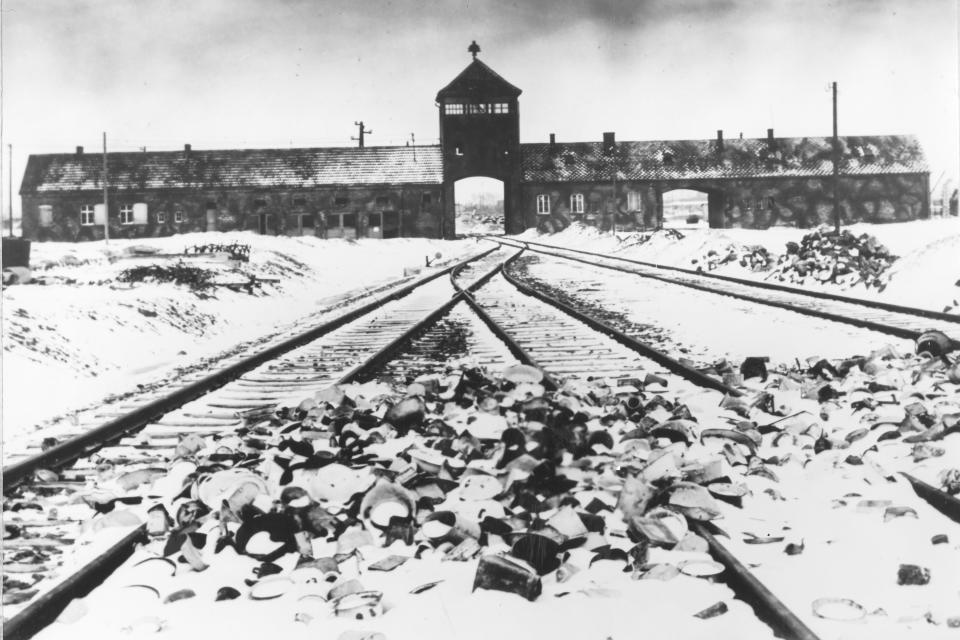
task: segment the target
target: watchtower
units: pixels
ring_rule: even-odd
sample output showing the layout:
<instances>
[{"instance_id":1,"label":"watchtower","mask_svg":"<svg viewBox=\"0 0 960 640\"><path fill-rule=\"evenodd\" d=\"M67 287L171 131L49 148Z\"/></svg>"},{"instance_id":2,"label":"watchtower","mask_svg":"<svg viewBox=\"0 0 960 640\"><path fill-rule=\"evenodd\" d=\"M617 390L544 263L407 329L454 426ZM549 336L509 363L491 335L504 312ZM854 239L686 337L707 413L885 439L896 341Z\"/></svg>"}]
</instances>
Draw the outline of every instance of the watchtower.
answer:
<instances>
[{"instance_id":1,"label":"watchtower","mask_svg":"<svg viewBox=\"0 0 960 640\"><path fill-rule=\"evenodd\" d=\"M452 81L437 93L436 100L439 112L439 125L443 164L444 211L443 236L449 238L454 236L455 214L454 185L457 180L479 176L502 180L504 187L504 209L505 225L507 233L518 233L524 230L519 208L521 171L518 98L522 91L511 84L476 57L481 48L474 41L467 50L474 56L472 62Z\"/></svg>"}]
</instances>

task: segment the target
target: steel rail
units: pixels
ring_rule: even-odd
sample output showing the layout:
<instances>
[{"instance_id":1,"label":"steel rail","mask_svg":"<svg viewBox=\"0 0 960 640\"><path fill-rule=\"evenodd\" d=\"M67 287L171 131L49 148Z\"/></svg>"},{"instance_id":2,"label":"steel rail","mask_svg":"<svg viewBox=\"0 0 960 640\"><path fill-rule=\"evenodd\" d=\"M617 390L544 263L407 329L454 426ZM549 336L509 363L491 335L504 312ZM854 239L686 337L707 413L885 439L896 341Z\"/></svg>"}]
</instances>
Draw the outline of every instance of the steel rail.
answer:
<instances>
[{"instance_id":1,"label":"steel rail","mask_svg":"<svg viewBox=\"0 0 960 640\"><path fill-rule=\"evenodd\" d=\"M146 525L140 525L98 557L81 568L68 578L37 598L15 616L4 622L3 635L14 640L25 640L53 622L74 598L85 596L125 562L132 555L135 545L146 539ZM363 375L376 371L380 366L398 353L420 332L448 313L454 306L467 298L470 291L480 287L500 270L498 266L465 289L455 284L456 294L374 354L339 378L335 384L345 384L355 381ZM451 277L470 262L483 257L496 250L499 246L470 260L459 263L434 275L429 280L449 272Z\"/></svg>"},{"instance_id":2,"label":"steel rail","mask_svg":"<svg viewBox=\"0 0 960 640\"><path fill-rule=\"evenodd\" d=\"M461 289L451 275L454 287L462 292L466 303L491 331L495 335L506 345L508 349L520 362L540 369L544 376L544 387L551 391L559 388L557 381L528 353L518 344L509 335L474 299L472 292L481 287L471 287L465 290ZM500 265L497 269L484 277L483 284L498 272L502 273L504 265Z\"/></svg>"},{"instance_id":3,"label":"steel rail","mask_svg":"<svg viewBox=\"0 0 960 640\"><path fill-rule=\"evenodd\" d=\"M960 523L960 500L955 496L949 494L905 472L900 473L909 481L917 495L943 514L954 521Z\"/></svg>"},{"instance_id":4,"label":"steel rail","mask_svg":"<svg viewBox=\"0 0 960 640\"><path fill-rule=\"evenodd\" d=\"M711 555L725 567L725 580L737 597L751 606L759 619L770 627L780 637L794 640L819 640L817 636L780 600L766 587L733 555L708 531L699 522L693 522L691 528L707 541ZM508 346L515 355L525 364L537 366L536 362L509 336L508 332L501 327L473 301L469 296L468 301L484 321ZM631 349L636 345L642 346L642 354L650 358L649 353L652 349L621 334L628 341L623 343ZM510 278L502 266L500 270L509 282ZM576 311L573 315L580 321L583 315ZM507 265L517 258L520 253L507 260ZM607 327L612 333L604 332L612 337L616 330ZM567 313L564 305L556 307ZM721 384L723 387L732 391L737 391ZM522 287L516 287L522 292Z\"/></svg>"},{"instance_id":5,"label":"steel rail","mask_svg":"<svg viewBox=\"0 0 960 640\"><path fill-rule=\"evenodd\" d=\"M522 254L518 254L505 262L502 272L505 279L522 293L535 298L558 309L562 312L575 318L632 350L662 365L670 371L699 386L716 390L734 396L743 396L742 392L698 370L683 364L666 354L645 343L641 342L617 329L523 283L509 273L509 266Z\"/></svg>"},{"instance_id":6,"label":"steel rail","mask_svg":"<svg viewBox=\"0 0 960 640\"><path fill-rule=\"evenodd\" d=\"M99 556L49 591L39 596L19 613L9 619L4 620L2 628L3 637L9 640L25 640L31 637L53 622L73 599L85 596L130 557L135 550L135 546L147 537L146 524L137 527Z\"/></svg>"},{"instance_id":7,"label":"steel rail","mask_svg":"<svg viewBox=\"0 0 960 640\"><path fill-rule=\"evenodd\" d=\"M881 310L911 315L960 324L960 316L953 314L877 301L851 297L833 293L802 289L779 284L699 271L676 266L654 263L617 256L603 254L527 240L517 240L510 238L498 238L494 236L487 236L490 240L499 242L504 241L518 242L529 245L535 245L557 250L624 262L658 269L675 271L690 275L726 281L751 287L780 291L787 293L875 308Z\"/></svg>"},{"instance_id":8,"label":"steel rail","mask_svg":"<svg viewBox=\"0 0 960 640\"><path fill-rule=\"evenodd\" d=\"M363 316L391 301L405 296L421 286L452 271L458 267L482 258L496 250L499 245L406 285L356 309L256 353L199 380L184 386L163 397L136 408L132 411L32 456L12 462L3 468L4 491L11 489L40 469L61 467L88 453L143 427L167 413L222 386L259 366Z\"/></svg>"},{"instance_id":9,"label":"steel rail","mask_svg":"<svg viewBox=\"0 0 960 640\"><path fill-rule=\"evenodd\" d=\"M875 331L914 341L925 332L912 330L867 320L799 306L790 303L767 299L758 296L715 289L707 285L681 281L658 275L641 273L622 267L592 262L581 258L552 253L532 247L531 251L589 265L595 267L617 271L710 293L745 300L756 303L823 319L847 324L861 328Z\"/></svg>"},{"instance_id":10,"label":"steel rail","mask_svg":"<svg viewBox=\"0 0 960 640\"><path fill-rule=\"evenodd\" d=\"M700 521L692 521L690 529L707 541L711 555L727 569L720 577L734 592L738 598L751 606L758 617L770 626L779 637L794 640L817 640L818 636L811 631L792 611L764 585L728 550L716 538Z\"/></svg>"}]
</instances>

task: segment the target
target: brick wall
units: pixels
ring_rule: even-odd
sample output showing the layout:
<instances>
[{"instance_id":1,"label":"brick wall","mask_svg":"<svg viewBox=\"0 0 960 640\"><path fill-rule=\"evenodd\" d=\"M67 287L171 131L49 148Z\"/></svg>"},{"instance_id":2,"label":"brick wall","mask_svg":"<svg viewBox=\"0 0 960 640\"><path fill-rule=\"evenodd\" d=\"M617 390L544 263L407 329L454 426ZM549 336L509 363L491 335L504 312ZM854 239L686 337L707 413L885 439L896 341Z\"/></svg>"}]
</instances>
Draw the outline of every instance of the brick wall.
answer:
<instances>
[{"instance_id":1,"label":"brick wall","mask_svg":"<svg viewBox=\"0 0 960 640\"><path fill-rule=\"evenodd\" d=\"M442 211L442 185L409 185L298 189L149 190L139 192L127 191L110 194L109 230L111 238L148 238L200 231L261 230L261 215L267 217L267 234L324 235L326 219L329 226L340 219L340 214L355 214L360 237L370 235L370 214L386 211L397 212L388 218L395 235L410 237L439 237ZM81 206L102 204L102 191L77 191L43 195L29 194L22 196L24 237L33 240L73 241L103 239L103 225L84 226L79 223ZM120 224L120 206L147 203L147 224ZM41 225L40 205L52 207L50 225ZM301 215L313 214L314 227L301 226Z\"/></svg>"},{"instance_id":2,"label":"brick wall","mask_svg":"<svg viewBox=\"0 0 960 640\"><path fill-rule=\"evenodd\" d=\"M634 182L616 182L616 208L613 204L613 181L601 183L577 182L543 184L525 183L521 185L521 208L525 227L562 228L575 219L608 230L616 219L618 229L652 228L656 226L662 207L662 193L677 189L693 189L708 193L711 227L765 228L771 226L813 227L833 223L833 201L832 178L811 178L716 179L712 180ZM843 223L866 222L895 222L929 217L929 177L926 173L841 177L838 190ZM550 199L550 215L537 214L537 196L543 194ZM571 194L583 194L584 211L582 215L571 211ZM629 191L636 191L639 207L630 207Z\"/></svg>"}]
</instances>

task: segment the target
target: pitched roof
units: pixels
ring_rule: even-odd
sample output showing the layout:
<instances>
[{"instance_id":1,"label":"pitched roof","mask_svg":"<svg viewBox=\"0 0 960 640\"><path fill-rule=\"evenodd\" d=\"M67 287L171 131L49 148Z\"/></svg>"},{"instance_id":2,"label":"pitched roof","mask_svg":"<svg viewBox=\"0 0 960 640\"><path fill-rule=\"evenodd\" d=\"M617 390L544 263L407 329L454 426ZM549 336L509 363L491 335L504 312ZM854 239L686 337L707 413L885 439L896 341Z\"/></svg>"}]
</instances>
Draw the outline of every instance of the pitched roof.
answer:
<instances>
[{"instance_id":1,"label":"pitched roof","mask_svg":"<svg viewBox=\"0 0 960 640\"><path fill-rule=\"evenodd\" d=\"M828 137L807 138L774 138L772 146L766 138L724 140L724 151L717 152L717 140L631 141L618 142L612 155L603 154L603 142L556 143L553 151L548 143L521 144L523 180L528 182L602 181L611 179L614 163L618 168L617 179L658 180L758 177L827 176L832 174L832 140ZM846 175L920 173L929 171L922 150L915 136L894 135L890 136L840 136L841 156L841 172Z\"/></svg>"},{"instance_id":2,"label":"pitched roof","mask_svg":"<svg viewBox=\"0 0 960 640\"><path fill-rule=\"evenodd\" d=\"M161 188L282 187L307 187L354 184L440 184L442 180L442 158L439 145L416 147L398 147L208 150L164 152L121 152L108 154L109 181L112 188L126 190ZM47 154L29 156L20 194L73 190L101 189L102 156L98 154Z\"/></svg>"},{"instance_id":3,"label":"pitched roof","mask_svg":"<svg viewBox=\"0 0 960 640\"><path fill-rule=\"evenodd\" d=\"M458 76L436 94L436 101L441 102L443 98L486 99L499 97L510 98L517 98L523 92L508 82L479 59L474 59Z\"/></svg>"}]
</instances>

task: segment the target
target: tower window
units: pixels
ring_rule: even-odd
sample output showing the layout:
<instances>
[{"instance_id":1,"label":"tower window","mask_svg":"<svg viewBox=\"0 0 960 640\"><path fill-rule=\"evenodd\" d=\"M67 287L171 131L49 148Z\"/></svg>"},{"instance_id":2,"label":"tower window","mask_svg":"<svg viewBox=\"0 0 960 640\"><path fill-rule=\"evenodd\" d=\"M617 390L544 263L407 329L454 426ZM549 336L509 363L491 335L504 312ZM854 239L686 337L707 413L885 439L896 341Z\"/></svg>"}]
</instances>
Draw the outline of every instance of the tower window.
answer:
<instances>
[{"instance_id":1,"label":"tower window","mask_svg":"<svg viewBox=\"0 0 960 640\"><path fill-rule=\"evenodd\" d=\"M571 213L578 214L584 213L584 201L583 194L579 193L575 193L570 196L570 209Z\"/></svg>"},{"instance_id":2,"label":"tower window","mask_svg":"<svg viewBox=\"0 0 960 640\"><path fill-rule=\"evenodd\" d=\"M544 194L539 194L537 197L537 214L544 215L550 215L550 200L548 195Z\"/></svg>"},{"instance_id":3,"label":"tower window","mask_svg":"<svg viewBox=\"0 0 960 640\"><path fill-rule=\"evenodd\" d=\"M459 103L455 104L448 104L444 105L444 110L446 115L460 115L464 114L464 105Z\"/></svg>"},{"instance_id":4,"label":"tower window","mask_svg":"<svg viewBox=\"0 0 960 640\"><path fill-rule=\"evenodd\" d=\"M492 113L499 114L505 114L509 113L509 103L496 103L492 105Z\"/></svg>"}]
</instances>

